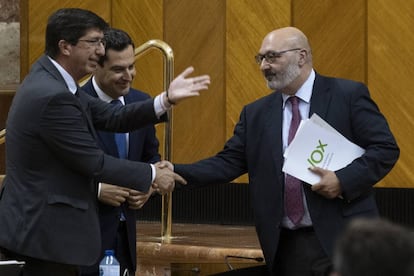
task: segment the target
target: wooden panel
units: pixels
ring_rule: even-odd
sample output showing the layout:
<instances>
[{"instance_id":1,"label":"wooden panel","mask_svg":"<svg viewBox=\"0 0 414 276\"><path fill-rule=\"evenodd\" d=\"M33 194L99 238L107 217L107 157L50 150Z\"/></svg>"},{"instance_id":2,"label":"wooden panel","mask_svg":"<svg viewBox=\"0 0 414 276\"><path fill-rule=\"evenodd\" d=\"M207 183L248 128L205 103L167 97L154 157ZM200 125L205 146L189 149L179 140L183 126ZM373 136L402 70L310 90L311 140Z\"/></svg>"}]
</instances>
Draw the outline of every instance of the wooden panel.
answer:
<instances>
[{"instance_id":1,"label":"wooden panel","mask_svg":"<svg viewBox=\"0 0 414 276\"><path fill-rule=\"evenodd\" d=\"M152 39L156 39L163 40L163 0L139 0L135 1L121 0L112 0L112 26L124 30L129 33L134 42L136 47ZM137 75L134 82L134 86L149 93L154 96L163 90L163 62L162 55L157 51L150 51L136 62L137 71Z\"/></svg>"},{"instance_id":2,"label":"wooden panel","mask_svg":"<svg viewBox=\"0 0 414 276\"><path fill-rule=\"evenodd\" d=\"M351 79L364 82L366 81L366 47L365 43L366 39L366 7L365 0L340 1L308 0L294 0L292 5L293 25L299 28L307 35L311 45L313 53L314 66L319 73L327 75Z\"/></svg>"},{"instance_id":3,"label":"wooden panel","mask_svg":"<svg viewBox=\"0 0 414 276\"><path fill-rule=\"evenodd\" d=\"M163 40L163 0L138 0L134 1L124 0L112 0L112 26L124 30L130 35L134 42L136 47L150 40L154 39ZM156 96L164 89L163 62L163 57L161 51L155 50L148 50L145 55L140 56L136 63L137 73L133 83L133 87L146 92L152 96ZM156 127L157 137L160 142L160 152L164 157L164 132L165 124L158 124Z\"/></svg>"},{"instance_id":4,"label":"wooden panel","mask_svg":"<svg viewBox=\"0 0 414 276\"><path fill-rule=\"evenodd\" d=\"M14 94L12 93L5 93L1 94L0 92L0 123L0 130L2 130L5 128L5 124L7 117L8 111L10 107ZM5 164L5 156L6 152L5 143L0 143L0 174L5 174L6 169Z\"/></svg>"},{"instance_id":5,"label":"wooden panel","mask_svg":"<svg viewBox=\"0 0 414 276\"><path fill-rule=\"evenodd\" d=\"M226 139L231 136L241 110L244 105L270 92L266 86L259 69L253 59L265 34L278 27L293 25L303 30L312 44L315 69L322 74L352 79L367 83L372 95L387 118L401 148L401 157L395 169L378 186L395 187L414 187L414 176L410 166L413 162L413 147L410 139L413 135L413 115L409 108L412 104L410 94L412 85L410 72L414 62L413 52L414 40L410 26L414 26L414 18L408 12L414 8L412 1L361 0L343 1L308 0L261 1L259 6L255 0L135 0L103 0L98 6L94 0L21 0L21 75L25 76L31 64L44 52L44 32L47 18L55 9L63 7L79 7L93 10L112 24L129 32L137 45L154 38L166 41L174 50L176 75L189 65L194 65L197 74L208 73L212 78L211 89L200 97L174 108L173 161L187 163L212 155L221 149ZM155 95L162 91L162 58L158 53L152 52L137 62L138 72L134 86ZM395 91L399 95L390 99L389 94ZM240 182L248 182L243 177Z\"/></svg>"},{"instance_id":6,"label":"wooden panel","mask_svg":"<svg viewBox=\"0 0 414 276\"><path fill-rule=\"evenodd\" d=\"M290 0L278 1L262 1L259 6L257 0L227 0L226 13L226 92L226 114L227 120L226 137L231 137L235 124L239 119L239 115L243 106L261 97L271 93L266 84L259 67L255 62L254 57L257 53L266 34L277 28L290 25Z\"/></svg>"},{"instance_id":7,"label":"wooden panel","mask_svg":"<svg viewBox=\"0 0 414 276\"><path fill-rule=\"evenodd\" d=\"M224 85L224 46L225 16L225 2L221 0L177 0L164 2L165 9L164 36L167 43L174 49L175 57L175 69L178 74L191 64L195 67L195 74L210 74L212 83L209 90L199 97L179 105L174 109L173 132L173 161L178 162L192 162L216 153L223 145L225 136L224 131L225 116L224 111L225 96Z\"/></svg>"},{"instance_id":8,"label":"wooden panel","mask_svg":"<svg viewBox=\"0 0 414 276\"><path fill-rule=\"evenodd\" d=\"M402 0L389 1L383 0L368 0L368 83L371 89L372 95L387 118L397 140L401 150L400 158L394 170L381 182L379 186L390 187L414 187L414 174L413 170L414 158L414 148L413 144L414 130L414 114L411 109L414 104L413 94L413 82L412 69L414 65L414 38L413 34L414 18L410 11L414 11L414 2Z\"/></svg>"},{"instance_id":9,"label":"wooden panel","mask_svg":"<svg viewBox=\"0 0 414 276\"><path fill-rule=\"evenodd\" d=\"M27 74L33 62L37 60L44 52L45 46L45 31L48 17L57 9L71 7L87 9L96 13L106 20L110 20L110 0L101 0L97 6L96 1L92 0L21 0L21 11L25 18L22 18L21 23L22 21L21 29L22 43L21 45L23 53L22 52L21 74L22 78Z\"/></svg>"},{"instance_id":10,"label":"wooden panel","mask_svg":"<svg viewBox=\"0 0 414 276\"><path fill-rule=\"evenodd\" d=\"M290 25L290 0L276 1L261 1L260 6L256 0L227 0L226 11L226 85L226 137L228 138L232 136L235 124L238 122L240 113L244 105L270 93L259 67L255 62L254 57L257 53L266 34L277 28ZM248 183L247 176L242 176L234 182Z\"/></svg>"}]
</instances>

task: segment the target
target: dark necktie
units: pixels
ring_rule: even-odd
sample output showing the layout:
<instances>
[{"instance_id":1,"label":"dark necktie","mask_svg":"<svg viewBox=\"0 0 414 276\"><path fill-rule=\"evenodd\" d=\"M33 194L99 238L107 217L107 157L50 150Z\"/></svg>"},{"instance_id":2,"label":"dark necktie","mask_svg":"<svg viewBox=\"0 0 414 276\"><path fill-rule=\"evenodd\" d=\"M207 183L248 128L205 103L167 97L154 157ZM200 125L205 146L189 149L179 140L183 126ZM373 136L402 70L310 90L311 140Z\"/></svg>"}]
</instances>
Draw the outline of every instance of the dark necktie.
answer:
<instances>
[{"instance_id":1,"label":"dark necktie","mask_svg":"<svg viewBox=\"0 0 414 276\"><path fill-rule=\"evenodd\" d=\"M115 136L115 140L117 147L118 153L118 157L122 159L126 159L128 155L127 153L126 134L124 133L115 133L114 138ZM113 100L112 99L111 104L122 106L123 105L121 101L119 100Z\"/></svg>"},{"instance_id":2,"label":"dark necktie","mask_svg":"<svg viewBox=\"0 0 414 276\"><path fill-rule=\"evenodd\" d=\"M118 153L118 157L122 159L127 159L128 154L127 153L126 134L124 133L115 133L114 136L117 147ZM120 210L119 219L120 221L124 221L126 220L125 215L123 210L124 206L123 203ZM121 106L123 105L121 101L117 99L118 100L113 100L112 99L111 104Z\"/></svg>"},{"instance_id":3,"label":"dark necktie","mask_svg":"<svg viewBox=\"0 0 414 276\"><path fill-rule=\"evenodd\" d=\"M304 214L304 210L302 194L301 180L298 179L286 173L285 184L285 206L286 214L293 223L296 226L301 220ZM301 120L299 109L299 99L295 96L293 96L288 99L291 103L292 107L292 118L289 130L288 141L289 145L293 139L295 135Z\"/></svg>"}]
</instances>

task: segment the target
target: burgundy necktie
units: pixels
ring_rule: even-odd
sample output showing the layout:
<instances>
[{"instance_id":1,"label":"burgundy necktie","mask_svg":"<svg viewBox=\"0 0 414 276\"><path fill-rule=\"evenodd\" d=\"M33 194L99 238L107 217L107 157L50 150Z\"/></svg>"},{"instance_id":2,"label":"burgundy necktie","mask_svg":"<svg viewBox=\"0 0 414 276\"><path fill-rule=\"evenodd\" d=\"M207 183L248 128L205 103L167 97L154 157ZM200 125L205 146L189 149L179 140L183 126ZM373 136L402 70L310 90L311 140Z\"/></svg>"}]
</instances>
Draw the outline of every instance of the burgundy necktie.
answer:
<instances>
[{"instance_id":1,"label":"burgundy necktie","mask_svg":"<svg viewBox=\"0 0 414 276\"><path fill-rule=\"evenodd\" d=\"M285 208L286 214L293 223L296 226L301 220L304 214L304 208L303 204L301 184L301 180L298 179L286 173L285 182ZM289 145L293 139L295 135L301 120L301 118L298 106L299 106L299 99L295 96L293 96L288 99L291 103L292 107L292 118L289 130L288 141Z\"/></svg>"}]
</instances>

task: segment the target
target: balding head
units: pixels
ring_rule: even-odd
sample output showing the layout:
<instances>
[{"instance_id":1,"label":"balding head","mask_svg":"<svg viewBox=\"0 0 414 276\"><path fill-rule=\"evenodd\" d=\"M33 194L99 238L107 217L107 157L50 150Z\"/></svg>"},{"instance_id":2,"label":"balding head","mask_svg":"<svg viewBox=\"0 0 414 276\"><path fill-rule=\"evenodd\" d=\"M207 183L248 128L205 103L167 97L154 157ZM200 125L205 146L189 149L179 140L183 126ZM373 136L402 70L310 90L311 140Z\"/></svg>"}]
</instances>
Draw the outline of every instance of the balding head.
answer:
<instances>
[{"instance_id":1,"label":"balding head","mask_svg":"<svg viewBox=\"0 0 414 276\"><path fill-rule=\"evenodd\" d=\"M312 56L310 46L307 38L299 29L292 27L285 27L273 31L266 35L262 43L259 53L256 57L257 61L270 89L291 95L295 94L298 90L308 78L312 70Z\"/></svg>"},{"instance_id":2,"label":"balding head","mask_svg":"<svg viewBox=\"0 0 414 276\"><path fill-rule=\"evenodd\" d=\"M308 62L312 63L312 59L311 48L309 44L308 40L304 33L298 29L294 27L285 27L283 28L277 29L267 34L263 40L262 46L260 52L276 51L280 51L288 49L300 48L306 50L308 55Z\"/></svg>"}]
</instances>

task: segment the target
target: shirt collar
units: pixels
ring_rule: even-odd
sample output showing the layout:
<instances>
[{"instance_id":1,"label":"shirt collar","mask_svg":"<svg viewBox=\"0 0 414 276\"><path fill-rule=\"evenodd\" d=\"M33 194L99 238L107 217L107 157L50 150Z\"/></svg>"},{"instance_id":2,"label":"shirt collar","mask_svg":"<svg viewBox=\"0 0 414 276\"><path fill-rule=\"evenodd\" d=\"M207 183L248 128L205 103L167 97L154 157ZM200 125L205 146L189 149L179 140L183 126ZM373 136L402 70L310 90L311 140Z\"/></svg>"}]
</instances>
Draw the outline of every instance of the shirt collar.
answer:
<instances>
[{"instance_id":1,"label":"shirt collar","mask_svg":"<svg viewBox=\"0 0 414 276\"><path fill-rule=\"evenodd\" d=\"M295 96L296 96L301 99L301 101L305 102L309 104L312 94L313 87L315 79L315 71L312 69L310 74L306 81L303 84L295 94ZM285 105L286 101L290 96L291 95L283 94L282 92L283 104L283 108Z\"/></svg>"},{"instance_id":2,"label":"shirt collar","mask_svg":"<svg viewBox=\"0 0 414 276\"><path fill-rule=\"evenodd\" d=\"M62 76L67 86L71 93L75 94L77 90L78 86L76 82L73 78L60 64L50 57L48 56L49 59L52 63L55 66Z\"/></svg>"},{"instance_id":3,"label":"shirt collar","mask_svg":"<svg viewBox=\"0 0 414 276\"><path fill-rule=\"evenodd\" d=\"M108 95L100 88L96 82L94 75L92 78L92 84L99 98L104 101L109 103L114 99ZM119 96L121 97L116 98L121 101L123 105L125 105L125 101L123 96Z\"/></svg>"}]
</instances>

